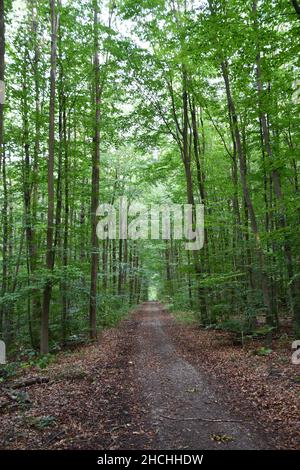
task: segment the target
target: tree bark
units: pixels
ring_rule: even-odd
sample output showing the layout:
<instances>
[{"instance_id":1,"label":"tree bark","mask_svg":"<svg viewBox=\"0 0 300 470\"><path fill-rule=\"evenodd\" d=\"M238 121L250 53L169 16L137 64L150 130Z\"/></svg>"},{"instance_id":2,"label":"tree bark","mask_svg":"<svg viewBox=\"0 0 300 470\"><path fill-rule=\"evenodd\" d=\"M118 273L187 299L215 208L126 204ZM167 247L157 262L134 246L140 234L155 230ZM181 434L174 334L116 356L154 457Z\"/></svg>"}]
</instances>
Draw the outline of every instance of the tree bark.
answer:
<instances>
[{"instance_id":1,"label":"tree bark","mask_svg":"<svg viewBox=\"0 0 300 470\"><path fill-rule=\"evenodd\" d=\"M5 59L5 32L4 9L4 0L0 0L0 81L4 82L5 66L4 57ZM0 102L0 174L1 172L1 167L4 150L4 135L3 137L4 129L4 125L3 121L4 115L4 104Z\"/></svg>"},{"instance_id":2,"label":"tree bark","mask_svg":"<svg viewBox=\"0 0 300 470\"><path fill-rule=\"evenodd\" d=\"M2 156L2 169L3 191L2 221L2 287L1 292L2 298L7 292L9 287L8 278L8 235L8 189L7 185L6 164L6 160L5 149ZM7 304L1 306L0 314L1 313L1 326L5 340L7 341L7 330L9 306L7 302Z\"/></svg>"},{"instance_id":3,"label":"tree bark","mask_svg":"<svg viewBox=\"0 0 300 470\"><path fill-rule=\"evenodd\" d=\"M270 134L267 117L264 111L263 94L262 69L260 49L259 51L259 44L256 59L256 68L257 84L259 111L259 115L261 130L263 149L262 148L264 154L264 149L272 166L271 175L275 197L278 201L279 209L279 225L282 230L284 239L283 245L285 258L286 262L288 282L288 288L290 292L290 301L296 324L299 318L300 325L300 309L299 280L294 281L294 274L292 249L286 233L287 224L286 219L286 211L284 197L282 190L281 176L274 163L274 156L270 138ZM258 32L257 13L257 0L253 0L254 25L254 29Z\"/></svg>"},{"instance_id":4,"label":"tree bark","mask_svg":"<svg viewBox=\"0 0 300 470\"><path fill-rule=\"evenodd\" d=\"M97 296L99 252L98 240L96 231L97 223L96 213L99 203L99 178L100 156L100 103L101 99L100 86L99 53L98 28L98 4L97 0L93 0L94 20L94 97L95 122L94 135L94 148L92 162L92 183L91 206L91 245L92 249L91 262L91 274L90 297L89 315L90 333L90 338L94 341L97 337L96 317L97 315Z\"/></svg>"},{"instance_id":5,"label":"tree bark","mask_svg":"<svg viewBox=\"0 0 300 470\"><path fill-rule=\"evenodd\" d=\"M182 93L183 122L182 131L182 155L185 171L186 180L187 198L188 204L192 205L194 210L195 204L195 200L193 190L193 180L191 164L191 151L189 139L189 115L188 80L187 73L184 65L182 68L182 84L183 88ZM199 259L199 253L195 250L193 250L193 254L194 266L197 289L197 308L199 308L202 323L207 324L207 312L205 298L203 290L200 286L201 267Z\"/></svg>"},{"instance_id":6,"label":"tree bark","mask_svg":"<svg viewBox=\"0 0 300 470\"><path fill-rule=\"evenodd\" d=\"M47 223L47 243L46 266L49 276L46 282L43 295L43 308L41 326L41 353L46 355L49 351L49 315L52 292L52 283L51 276L54 265L54 254L53 237L54 229L53 225L54 221L54 171L55 149L55 106L56 84L57 38L57 32L59 21L59 12L56 12L56 4L55 0L50 0L51 20L51 61L50 84L50 98L49 121L49 145L48 168L48 200Z\"/></svg>"},{"instance_id":7,"label":"tree bark","mask_svg":"<svg viewBox=\"0 0 300 470\"><path fill-rule=\"evenodd\" d=\"M240 174L244 198L249 216L252 230L255 237L258 257L260 268L260 276L261 286L263 294L263 298L266 311L266 317L268 324L273 325L273 317L271 297L269 278L265 270L265 262L263 248L262 249L259 230L253 203L251 197L246 174L247 172L246 160L243 149L237 114L234 101L232 96L228 70L228 65L226 61L221 62L221 68L226 91L228 110L231 117L231 123L236 146L240 169Z\"/></svg>"},{"instance_id":8,"label":"tree bark","mask_svg":"<svg viewBox=\"0 0 300 470\"><path fill-rule=\"evenodd\" d=\"M66 106L66 99L64 96L63 103L63 136L64 158L64 224L63 247L63 266L66 268L68 265L69 236L69 167L68 146L67 129ZM67 325L68 307L69 304L67 288L68 290L68 283L64 281L62 284L62 341L64 345L68 331Z\"/></svg>"},{"instance_id":9,"label":"tree bark","mask_svg":"<svg viewBox=\"0 0 300 470\"><path fill-rule=\"evenodd\" d=\"M300 3L299 5L298 0L291 0L291 2L299 19L300 19Z\"/></svg>"},{"instance_id":10,"label":"tree bark","mask_svg":"<svg viewBox=\"0 0 300 470\"><path fill-rule=\"evenodd\" d=\"M34 54L33 63L34 83L35 105L35 134L34 139L33 162L31 166L31 235L31 240L27 238L27 248L30 258L30 275L34 283L34 273L38 265L38 243L36 229L38 201L39 171L39 162L38 162L40 150L40 129L41 125L40 120L41 111L40 98L40 77L39 66L40 56L38 30L38 13L35 1L31 1L31 5L30 14L32 18L32 36L34 44ZM32 292L32 313L30 321L30 326L32 345L34 349L38 349L40 341L40 330L41 314L42 308L40 290L35 288Z\"/></svg>"}]
</instances>

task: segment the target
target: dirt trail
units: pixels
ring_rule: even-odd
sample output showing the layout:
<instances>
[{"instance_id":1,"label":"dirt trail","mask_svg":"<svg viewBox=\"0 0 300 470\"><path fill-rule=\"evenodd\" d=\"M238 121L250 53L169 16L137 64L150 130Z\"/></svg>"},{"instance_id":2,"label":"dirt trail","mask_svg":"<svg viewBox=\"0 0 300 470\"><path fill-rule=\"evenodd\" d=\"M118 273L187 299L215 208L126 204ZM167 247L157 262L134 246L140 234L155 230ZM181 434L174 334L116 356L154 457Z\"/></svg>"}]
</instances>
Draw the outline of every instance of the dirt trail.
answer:
<instances>
[{"instance_id":1,"label":"dirt trail","mask_svg":"<svg viewBox=\"0 0 300 470\"><path fill-rule=\"evenodd\" d=\"M206 379L206 377L185 360L179 356L168 333L168 326L172 320L170 316L159 303L149 302L142 305L137 316L135 340L137 341L134 360L141 388L144 405L156 431L156 437L153 442L153 446L158 449L214 449L218 448L227 449L263 449L270 448L265 439L252 423L245 423L241 417L233 416L226 409L221 397ZM222 439L221 445L218 439Z\"/></svg>"},{"instance_id":2,"label":"dirt trail","mask_svg":"<svg viewBox=\"0 0 300 470\"><path fill-rule=\"evenodd\" d=\"M58 355L56 362L43 372L49 382L22 387L16 396L8 395L6 390L13 386L13 382L0 384L0 416L1 420L0 449L158 449L162 450L175 449L254 449L271 448L261 431L264 426L246 421L244 416L235 416L229 409L216 383L212 378L183 358L184 348L177 348L174 333L181 330L160 303L148 302L141 305L135 313L115 328L102 332L98 342L79 348L76 352ZM22 374L22 379L42 372L33 368Z\"/></svg>"}]
</instances>

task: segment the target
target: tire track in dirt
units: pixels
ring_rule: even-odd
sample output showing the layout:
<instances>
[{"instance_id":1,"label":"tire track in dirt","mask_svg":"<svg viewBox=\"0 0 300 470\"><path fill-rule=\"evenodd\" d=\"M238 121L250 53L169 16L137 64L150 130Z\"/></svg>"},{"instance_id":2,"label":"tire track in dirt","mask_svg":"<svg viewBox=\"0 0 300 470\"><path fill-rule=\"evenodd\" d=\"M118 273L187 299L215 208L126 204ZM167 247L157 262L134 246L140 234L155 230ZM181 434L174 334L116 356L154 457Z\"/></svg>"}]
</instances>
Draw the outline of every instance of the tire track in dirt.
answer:
<instances>
[{"instance_id":1,"label":"tire track in dirt","mask_svg":"<svg viewBox=\"0 0 300 470\"><path fill-rule=\"evenodd\" d=\"M49 383L39 383L19 390L29 398L26 410L18 406L3 408L1 417L0 448L5 449L120 449L157 449L161 450L176 449L261 449L272 448L261 431L263 427L250 422L241 422L243 418L235 416L229 410L216 385L201 371L192 366L176 349L170 331L176 327L174 320L161 304L154 302L146 302L138 307L135 313L120 323L119 327L102 332L97 343L83 347L71 354L58 356L57 361L47 369ZM50 416L55 419L52 426L41 429L32 426L39 418ZM212 436L223 436L225 442L217 442ZM2 399L7 401L7 397L2 393ZM34 371L27 371L29 377Z\"/></svg>"},{"instance_id":2,"label":"tire track in dirt","mask_svg":"<svg viewBox=\"0 0 300 470\"><path fill-rule=\"evenodd\" d=\"M188 362L179 356L168 333L168 326L173 319L158 302L147 302L140 307L135 317L135 335L134 362L141 395L140 400L144 409L155 436L151 446L156 449L266 449L272 447L263 434L252 422L243 422L243 418L232 415L222 400L220 395L206 379L205 374L197 370Z\"/></svg>"}]
</instances>

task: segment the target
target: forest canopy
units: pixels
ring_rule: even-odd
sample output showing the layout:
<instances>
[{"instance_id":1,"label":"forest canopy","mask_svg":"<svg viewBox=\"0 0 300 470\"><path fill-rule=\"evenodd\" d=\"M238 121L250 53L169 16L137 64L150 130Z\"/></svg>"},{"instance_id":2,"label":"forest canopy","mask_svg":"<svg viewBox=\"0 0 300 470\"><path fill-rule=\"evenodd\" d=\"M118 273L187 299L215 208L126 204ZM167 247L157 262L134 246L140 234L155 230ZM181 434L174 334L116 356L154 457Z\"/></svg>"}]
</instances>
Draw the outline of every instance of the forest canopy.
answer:
<instances>
[{"instance_id":1,"label":"forest canopy","mask_svg":"<svg viewBox=\"0 0 300 470\"><path fill-rule=\"evenodd\" d=\"M12 355L26 348L48 353L76 341L96 338L98 329L114 324L132 307L143 300L160 299L176 310L192 312L201 326L222 327L248 332L264 324L265 331L272 332L283 322L291 322L296 336L300 331L300 191L299 187L300 143L300 3L296 0L170 0L82 0L0 0L0 84L5 82L5 101L0 97L0 143L1 267L0 334ZM188 252L181 240L147 240L97 239L97 208L101 202L113 204L122 196L148 204L205 204L204 248Z\"/></svg>"}]
</instances>

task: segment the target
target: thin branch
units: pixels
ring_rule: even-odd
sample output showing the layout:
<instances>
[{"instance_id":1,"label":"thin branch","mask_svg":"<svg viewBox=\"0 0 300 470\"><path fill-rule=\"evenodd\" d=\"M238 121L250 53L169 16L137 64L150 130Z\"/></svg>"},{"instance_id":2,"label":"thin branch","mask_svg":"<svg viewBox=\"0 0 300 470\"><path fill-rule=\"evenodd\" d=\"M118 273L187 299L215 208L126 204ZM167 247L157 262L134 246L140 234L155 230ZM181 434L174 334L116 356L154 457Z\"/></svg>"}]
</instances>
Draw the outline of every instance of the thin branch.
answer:
<instances>
[{"instance_id":1,"label":"thin branch","mask_svg":"<svg viewBox=\"0 0 300 470\"><path fill-rule=\"evenodd\" d=\"M177 421L193 421L197 420L207 422L220 422L220 423L224 422L243 423L247 421L223 419L212 419L199 417L187 418L183 418L173 417L169 416L161 415L161 417L167 419Z\"/></svg>"}]
</instances>

